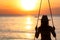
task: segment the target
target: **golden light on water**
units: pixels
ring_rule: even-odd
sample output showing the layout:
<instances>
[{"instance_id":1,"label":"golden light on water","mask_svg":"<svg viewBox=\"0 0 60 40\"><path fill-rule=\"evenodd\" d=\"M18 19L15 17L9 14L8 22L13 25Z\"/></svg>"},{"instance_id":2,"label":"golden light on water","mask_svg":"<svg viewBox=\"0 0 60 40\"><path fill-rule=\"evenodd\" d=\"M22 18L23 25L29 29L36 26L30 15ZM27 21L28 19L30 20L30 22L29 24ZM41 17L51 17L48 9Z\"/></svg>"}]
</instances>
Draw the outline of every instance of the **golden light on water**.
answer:
<instances>
[{"instance_id":1,"label":"golden light on water","mask_svg":"<svg viewBox=\"0 0 60 40\"><path fill-rule=\"evenodd\" d=\"M25 27L27 28L25 29L30 30L31 28L31 26L29 25Z\"/></svg>"},{"instance_id":2,"label":"golden light on water","mask_svg":"<svg viewBox=\"0 0 60 40\"><path fill-rule=\"evenodd\" d=\"M28 32L27 35L26 33L27 37L31 37L31 36Z\"/></svg>"},{"instance_id":3,"label":"golden light on water","mask_svg":"<svg viewBox=\"0 0 60 40\"><path fill-rule=\"evenodd\" d=\"M27 16L26 19L26 23L25 21L26 26L25 29L27 30L31 30L32 28L33 21L31 16Z\"/></svg>"},{"instance_id":4,"label":"golden light on water","mask_svg":"<svg viewBox=\"0 0 60 40\"><path fill-rule=\"evenodd\" d=\"M26 16L22 17L21 18L19 17L17 21L18 24L19 23L19 26L17 23L17 25L15 25L20 27L18 28L20 31L24 31L26 33L21 33L21 35L18 35L22 38L34 39L33 38L34 34L29 32L35 32L33 31L35 27L36 26L34 26L36 22L34 21L36 21L34 17L32 16ZM16 22L15 20L14 22ZM20 18L20 19L19 20L19 18ZM19 21L20 21L21 22L19 22ZM16 27L16 28L17 28L18 27ZM16 29L15 28L15 30L16 30Z\"/></svg>"},{"instance_id":5,"label":"golden light on water","mask_svg":"<svg viewBox=\"0 0 60 40\"><path fill-rule=\"evenodd\" d=\"M32 20L31 22L31 18L32 17L28 16L26 18L26 30L30 30L31 28Z\"/></svg>"},{"instance_id":6,"label":"golden light on water","mask_svg":"<svg viewBox=\"0 0 60 40\"><path fill-rule=\"evenodd\" d=\"M26 37L28 38L32 38L32 35L30 33L26 33Z\"/></svg>"},{"instance_id":7,"label":"golden light on water","mask_svg":"<svg viewBox=\"0 0 60 40\"><path fill-rule=\"evenodd\" d=\"M32 24L31 17L27 17L26 20L26 24Z\"/></svg>"}]
</instances>

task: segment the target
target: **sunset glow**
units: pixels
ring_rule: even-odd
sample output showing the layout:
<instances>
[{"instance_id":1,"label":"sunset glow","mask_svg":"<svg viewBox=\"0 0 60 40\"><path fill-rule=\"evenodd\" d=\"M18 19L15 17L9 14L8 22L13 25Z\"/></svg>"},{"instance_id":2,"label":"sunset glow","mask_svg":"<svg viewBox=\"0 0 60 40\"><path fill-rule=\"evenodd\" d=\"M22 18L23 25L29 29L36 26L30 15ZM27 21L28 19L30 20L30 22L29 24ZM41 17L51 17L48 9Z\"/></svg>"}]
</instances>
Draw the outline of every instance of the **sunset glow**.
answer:
<instances>
[{"instance_id":1,"label":"sunset glow","mask_svg":"<svg viewBox=\"0 0 60 40\"><path fill-rule=\"evenodd\" d=\"M37 14L39 9L39 7L41 0L0 0L0 14L4 15L8 14L9 15L17 15L15 14L20 15L28 15ZM50 0L51 7L53 12L53 14L60 14L60 7L59 3L60 5L60 0ZM48 7L49 9L48 4L48 0L42 0L42 1L41 14L45 14L44 13L48 14L49 12L49 11Z\"/></svg>"},{"instance_id":2,"label":"sunset glow","mask_svg":"<svg viewBox=\"0 0 60 40\"><path fill-rule=\"evenodd\" d=\"M36 5L38 0L23 0L19 1L21 2L21 7L25 10L31 10L35 9Z\"/></svg>"},{"instance_id":3,"label":"sunset glow","mask_svg":"<svg viewBox=\"0 0 60 40\"><path fill-rule=\"evenodd\" d=\"M43 15L47 15L48 19L51 19L49 21L49 25L48 26L54 27L57 29L53 31L56 31L57 35L57 39L60 40L60 0L49 0L49 3L48 0L42 0L42 4L40 4L41 2L41 0L0 0L0 40L34 40L36 32L35 28L36 29L36 24L38 28L37 27L37 31L38 29L40 32L40 29L39 29L42 23L41 20ZM39 35L38 39L35 40L41 40L42 37L41 36L42 33L45 34L44 32L43 32L40 34ZM50 39L55 40L56 37L53 39L54 35L52 36L48 35L52 38ZM42 32L44 30L41 30ZM48 34L47 31L46 34ZM50 6L49 4L50 1ZM44 29L45 31L45 28L43 28Z\"/></svg>"}]
</instances>

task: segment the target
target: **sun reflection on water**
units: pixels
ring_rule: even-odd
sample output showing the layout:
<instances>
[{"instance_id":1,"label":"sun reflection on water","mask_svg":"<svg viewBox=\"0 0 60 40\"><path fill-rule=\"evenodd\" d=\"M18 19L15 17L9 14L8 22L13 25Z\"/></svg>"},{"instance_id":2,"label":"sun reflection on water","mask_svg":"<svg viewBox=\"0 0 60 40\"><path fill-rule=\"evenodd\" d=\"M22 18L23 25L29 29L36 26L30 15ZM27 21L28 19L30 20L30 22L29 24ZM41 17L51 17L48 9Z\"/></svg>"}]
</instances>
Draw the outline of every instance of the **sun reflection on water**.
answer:
<instances>
[{"instance_id":1,"label":"sun reflection on water","mask_svg":"<svg viewBox=\"0 0 60 40\"><path fill-rule=\"evenodd\" d=\"M27 30L30 30L31 28L30 24L29 26L28 24L26 27Z\"/></svg>"},{"instance_id":2,"label":"sun reflection on water","mask_svg":"<svg viewBox=\"0 0 60 40\"><path fill-rule=\"evenodd\" d=\"M4 38L4 37L8 37L8 38L21 38L25 40L24 38L29 38L30 39L30 38L32 39L34 37L34 33L30 33L30 32L34 32L35 31L35 26L36 26L36 18L28 16L27 17L0 17L0 26L1 28L0 29L1 32L0 32L0 37L3 37ZM60 17L54 17L55 27L56 27L57 36L58 40L59 40L59 37L60 37L60 25L59 24L60 24L60 19L59 19ZM51 25L51 21L50 21L50 25ZM5 31L7 31L6 33ZM11 40L13 40L13 39L11 39ZM41 36L39 37L40 38ZM53 36L52 39L53 39ZM41 25L39 24L39 25ZM4 32L3 32L4 31ZM10 39L9 39L10 40ZM20 39L19 40L20 40Z\"/></svg>"},{"instance_id":3,"label":"sun reflection on water","mask_svg":"<svg viewBox=\"0 0 60 40\"><path fill-rule=\"evenodd\" d=\"M33 39L33 34L28 33L24 34L26 35L26 38Z\"/></svg>"},{"instance_id":4,"label":"sun reflection on water","mask_svg":"<svg viewBox=\"0 0 60 40\"><path fill-rule=\"evenodd\" d=\"M26 20L27 23L25 24L32 24L31 17L27 17Z\"/></svg>"},{"instance_id":5,"label":"sun reflection on water","mask_svg":"<svg viewBox=\"0 0 60 40\"><path fill-rule=\"evenodd\" d=\"M32 28L33 21L33 17L29 16L27 16L26 19L26 25L25 30L29 31L30 32L31 31L33 27ZM25 34L26 38L33 38L32 34L28 33Z\"/></svg>"},{"instance_id":6,"label":"sun reflection on water","mask_svg":"<svg viewBox=\"0 0 60 40\"><path fill-rule=\"evenodd\" d=\"M34 34L32 33L34 30L35 26L34 26L37 23L35 22L36 20L34 19L34 17L31 17L31 16L25 16L25 17L10 17L10 18L3 19L1 23L3 22L3 25L6 25L4 26L5 28L3 28L4 30L7 29L8 31L12 31L11 33L9 32L7 34L6 36L8 35L8 37L11 37L11 38L14 37L14 38L23 38L24 39L24 38L32 39L33 38ZM8 21L5 20L8 19ZM2 35L5 35L5 34L2 34ZM11 34L10 36L9 34ZM8 24L7 24L8 23ZM1 24L0 24L1 25ZM9 30L8 29L9 29ZM13 32L13 33L12 33Z\"/></svg>"},{"instance_id":7,"label":"sun reflection on water","mask_svg":"<svg viewBox=\"0 0 60 40\"><path fill-rule=\"evenodd\" d=\"M32 18L29 16L27 16L26 19L26 30L31 30Z\"/></svg>"}]
</instances>

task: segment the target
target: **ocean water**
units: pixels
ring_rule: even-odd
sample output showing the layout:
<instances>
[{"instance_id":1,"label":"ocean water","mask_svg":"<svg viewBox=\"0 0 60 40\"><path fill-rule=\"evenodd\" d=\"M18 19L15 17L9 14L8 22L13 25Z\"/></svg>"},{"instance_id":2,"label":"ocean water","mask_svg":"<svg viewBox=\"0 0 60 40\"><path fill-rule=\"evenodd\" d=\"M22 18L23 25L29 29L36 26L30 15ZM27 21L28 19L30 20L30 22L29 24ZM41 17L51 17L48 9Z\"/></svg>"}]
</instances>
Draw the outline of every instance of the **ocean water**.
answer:
<instances>
[{"instance_id":1,"label":"ocean water","mask_svg":"<svg viewBox=\"0 0 60 40\"><path fill-rule=\"evenodd\" d=\"M35 27L37 22L37 18L33 16L0 16L0 40L33 40L34 38L35 31ZM56 29L55 31L56 31L57 36L57 40L60 40L60 16L53 16L54 25ZM52 22L50 21L52 21L49 15L50 22L49 20L49 25L51 25L52 27ZM41 23L40 22L41 20L39 20L38 26L40 26ZM52 40L55 40L53 36L51 36ZM41 39L40 35L38 39ZM41 17L39 18L41 19Z\"/></svg>"}]
</instances>

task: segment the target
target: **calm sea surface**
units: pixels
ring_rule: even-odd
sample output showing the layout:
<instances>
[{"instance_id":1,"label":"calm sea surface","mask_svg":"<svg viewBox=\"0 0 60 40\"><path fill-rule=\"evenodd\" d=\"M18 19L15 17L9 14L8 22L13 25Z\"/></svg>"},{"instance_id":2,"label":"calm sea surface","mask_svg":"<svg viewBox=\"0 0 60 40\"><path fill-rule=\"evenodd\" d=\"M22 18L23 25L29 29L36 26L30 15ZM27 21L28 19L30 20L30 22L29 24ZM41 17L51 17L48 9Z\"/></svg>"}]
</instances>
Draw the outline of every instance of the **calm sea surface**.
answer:
<instances>
[{"instance_id":1,"label":"calm sea surface","mask_svg":"<svg viewBox=\"0 0 60 40\"><path fill-rule=\"evenodd\" d=\"M36 26L37 18L32 16L16 16L16 17L12 17L12 16L0 16L0 40L33 40L34 39L35 26ZM60 16L53 16L54 19L54 24L56 29L56 34L57 34L57 40L60 40ZM50 21L49 21L50 22L49 25L51 25L52 26L52 22L51 22L52 21L51 18L49 17ZM40 26L41 23L40 22L41 20L39 20L38 26ZM54 40L54 37L52 36L52 39ZM39 37L39 40L41 37ZM41 18L40 18L41 19Z\"/></svg>"}]
</instances>

